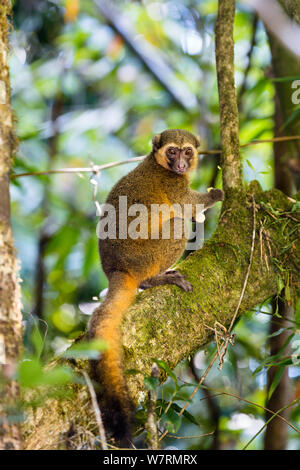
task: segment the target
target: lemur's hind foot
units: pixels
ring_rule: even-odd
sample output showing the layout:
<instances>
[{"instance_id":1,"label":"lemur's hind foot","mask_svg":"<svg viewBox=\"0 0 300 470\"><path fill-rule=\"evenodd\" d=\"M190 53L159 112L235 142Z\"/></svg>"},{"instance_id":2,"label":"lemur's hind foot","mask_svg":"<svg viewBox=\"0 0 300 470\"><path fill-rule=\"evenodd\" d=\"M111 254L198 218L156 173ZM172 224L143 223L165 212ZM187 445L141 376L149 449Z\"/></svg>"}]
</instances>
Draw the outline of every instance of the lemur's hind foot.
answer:
<instances>
[{"instance_id":1,"label":"lemur's hind foot","mask_svg":"<svg viewBox=\"0 0 300 470\"><path fill-rule=\"evenodd\" d=\"M175 270L174 271L170 270L147 279L140 284L139 287L141 289L145 289L161 285L170 284L176 285L182 289L186 292L192 292L193 288L192 284L186 280L182 274Z\"/></svg>"}]
</instances>

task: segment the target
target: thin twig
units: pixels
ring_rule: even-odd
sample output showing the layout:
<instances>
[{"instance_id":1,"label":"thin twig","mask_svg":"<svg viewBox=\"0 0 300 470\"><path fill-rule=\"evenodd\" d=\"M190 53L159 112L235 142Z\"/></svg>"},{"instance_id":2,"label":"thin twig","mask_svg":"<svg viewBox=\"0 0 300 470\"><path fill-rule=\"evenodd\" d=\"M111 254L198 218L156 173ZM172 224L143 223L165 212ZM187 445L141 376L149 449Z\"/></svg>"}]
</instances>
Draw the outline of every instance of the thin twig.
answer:
<instances>
[{"instance_id":1,"label":"thin twig","mask_svg":"<svg viewBox=\"0 0 300 470\"><path fill-rule=\"evenodd\" d=\"M281 408L277 411L272 414L272 415L261 428L248 442L244 447L243 450L247 450L246 449L253 441L263 430L269 423L271 421L276 417L280 417L279 413L291 407L297 403L299 402L300 398L297 398L289 404ZM292 426L294 430L295 429L299 434L299 431Z\"/></svg>"},{"instance_id":2,"label":"thin twig","mask_svg":"<svg viewBox=\"0 0 300 470\"><path fill-rule=\"evenodd\" d=\"M83 372L82 372L89 390L95 415L99 431L101 446L103 450L107 450L108 448L106 439L105 430L103 424L101 413L98 403L95 391L92 383L88 375L84 370Z\"/></svg>"},{"instance_id":3,"label":"thin twig","mask_svg":"<svg viewBox=\"0 0 300 470\"><path fill-rule=\"evenodd\" d=\"M172 438L180 440L181 439L199 439L199 438L207 436L212 435L216 432L214 431L211 432L202 434L195 436L182 436L170 435L169 433L169 438Z\"/></svg>"},{"instance_id":4,"label":"thin twig","mask_svg":"<svg viewBox=\"0 0 300 470\"><path fill-rule=\"evenodd\" d=\"M247 146L265 143L279 142L284 141L300 140L300 136L299 135L295 135L293 136L285 136L275 137L271 139L260 139L254 140L246 144L242 144L241 147L247 147Z\"/></svg>"},{"instance_id":5,"label":"thin twig","mask_svg":"<svg viewBox=\"0 0 300 470\"><path fill-rule=\"evenodd\" d=\"M133 158L116 162L109 163L101 165L96 165L94 164L90 167L77 167L64 168L55 170L43 171L20 173L19 174L13 173L10 175L10 179L15 179L20 177L29 176L38 176L55 174L78 173L76 174L85 173L92 173L96 174L103 170L118 166L125 164L132 163L146 159L146 155L143 156L133 157ZM259 140L255 140L250 142L246 144L241 145L242 148L249 146L265 143L270 143L274 142L296 140L300 140L300 136L284 136L271 139ZM221 154L222 150L219 149L211 150L204 149L199 151L199 155L208 155Z\"/></svg>"},{"instance_id":6,"label":"thin twig","mask_svg":"<svg viewBox=\"0 0 300 470\"><path fill-rule=\"evenodd\" d=\"M277 413L267 408L262 405L256 403L241 397L238 395L232 393L226 392L219 392L219 394L227 395L240 400L244 402L252 405L262 409L270 413L275 416L276 416L284 422L299 434L300 434L300 430L298 429L291 423L285 418Z\"/></svg>"},{"instance_id":7,"label":"thin twig","mask_svg":"<svg viewBox=\"0 0 300 470\"><path fill-rule=\"evenodd\" d=\"M116 162L109 163L102 165L92 165L91 167L71 168L73 167L68 168L64 168L56 170L43 171L23 173L19 174L11 174L10 178L13 179L20 177L27 176L36 176L52 174L71 173L94 173L96 174L102 170L118 166L124 164L130 163L143 160L147 156L141 156L135 157L130 159Z\"/></svg>"},{"instance_id":8,"label":"thin twig","mask_svg":"<svg viewBox=\"0 0 300 470\"><path fill-rule=\"evenodd\" d=\"M189 401L185 403L183 407L180 411L178 415L181 416L184 412L192 399L199 389L203 383L205 379L213 365L215 361L218 357L218 351L216 351L210 363L202 376L198 384L194 389L192 393L189 398ZM160 440L162 440L168 433L168 431L166 429L163 434L160 436Z\"/></svg>"},{"instance_id":9,"label":"thin twig","mask_svg":"<svg viewBox=\"0 0 300 470\"><path fill-rule=\"evenodd\" d=\"M237 399L244 402L252 405L270 413L271 414L280 419L284 422L299 434L300 434L300 430L297 428L285 418L279 414L280 410L276 412L273 411L265 407L264 406L250 400L240 397L239 395L228 392L227 392L203 385L202 384L202 388L216 393L212 396L217 397L223 395L229 396ZM183 383L187 384L189 383L181 379L179 379ZM208 398L204 397L199 401L203 400L205 400Z\"/></svg>"},{"instance_id":10,"label":"thin twig","mask_svg":"<svg viewBox=\"0 0 300 470\"><path fill-rule=\"evenodd\" d=\"M148 390L148 413L146 426L147 434L147 441L149 449L156 450L160 448L158 434L157 422L156 417L156 410L157 389L153 390ZM152 366L151 377L152 377L157 379L159 375L159 371L158 367L155 362Z\"/></svg>"}]
</instances>

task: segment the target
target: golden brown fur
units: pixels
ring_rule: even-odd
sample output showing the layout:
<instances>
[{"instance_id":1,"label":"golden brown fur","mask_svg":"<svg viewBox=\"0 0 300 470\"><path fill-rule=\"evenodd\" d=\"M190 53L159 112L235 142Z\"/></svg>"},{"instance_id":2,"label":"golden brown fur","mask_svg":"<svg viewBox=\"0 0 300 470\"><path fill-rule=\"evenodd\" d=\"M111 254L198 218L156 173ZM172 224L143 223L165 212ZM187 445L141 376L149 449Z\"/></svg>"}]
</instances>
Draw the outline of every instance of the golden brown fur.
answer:
<instances>
[{"instance_id":1,"label":"golden brown fur","mask_svg":"<svg viewBox=\"0 0 300 470\"><path fill-rule=\"evenodd\" d=\"M132 408L122 370L122 357L120 331L122 317L133 300L138 287L146 288L164 284L174 284L189 292L193 287L177 272L164 272L178 260L185 248L186 240L184 236L180 239L175 239L172 235L170 239L111 239L101 240L99 244L100 254L103 269L109 281L109 290L106 298L94 313L89 326L90 337L104 338L108 344L108 349L99 361L93 364L94 378L101 384L100 401L101 409L104 413L105 423L111 430L116 441L125 445L130 437ZM223 199L222 190L213 190L205 194L201 194L189 188L189 173L197 164L197 148L200 142L198 138L186 131L180 130L168 130L153 138L153 149L143 162L116 184L109 194L106 202L114 206L117 213L117 234L119 215L119 196L127 196L128 207L136 202L146 206L150 215L150 205L166 203L169 207L175 204L204 204L206 208ZM188 168L183 175L175 173L172 164L166 156L165 150L170 146L176 146L178 154L186 147L192 148L192 157L188 159ZM160 234L164 220L160 217L157 230ZM134 217L127 217L129 222ZM152 221L148 219L149 227ZM172 232L172 219L171 224L171 236Z\"/></svg>"}]
</instances>

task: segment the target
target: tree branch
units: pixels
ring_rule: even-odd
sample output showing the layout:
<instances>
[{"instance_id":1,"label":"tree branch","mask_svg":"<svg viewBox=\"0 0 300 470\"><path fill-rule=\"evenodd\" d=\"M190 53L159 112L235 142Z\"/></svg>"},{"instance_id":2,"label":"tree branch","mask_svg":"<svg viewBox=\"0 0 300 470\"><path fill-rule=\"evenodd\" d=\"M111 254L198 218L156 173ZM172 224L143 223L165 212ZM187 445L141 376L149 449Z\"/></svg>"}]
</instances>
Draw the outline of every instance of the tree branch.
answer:
<instances>
[{"instance_id":1,"label":"tree branch","mask_svg":"<svg viewBox=\"0 0 300 470\"><path fill-rule=\"evenodd\" d=\"M239 129L238 110L236 92L234 81L234 53L233 30L235 10L235 0L219 0L218 15L215 32L216 48L216 60L220 110L220 126L222 149L221 162L223 174L223 187L225 191L230 188L242 188L242 177L239 140Z\"/></svg>"},{"instance_id":2,"label":"tree branch","mask_svg":"<svg viewBox=\"0 0 300 470\"><path fill-rule=\"evenodd\" d=\"M22 177L29 176L43 176L55 174L64 174L71 173L75 174L86 173L93 173L97 174L104 170L121 165L126 164L138 162L143 160L147 156L146 155L142 156L134 157L129 159L100 165L91 164L91 167L71 167L53 170L39 171L35 172L19 173L12 173L10 176L11 180ZM282 136L276 137L272 139L264 139L254 140L246 144L241 145L242 148L250 146L255 145L266 143L279 142L292 141L296 141L300 140L300 135L295 135L293 136ZM200 155L218 155L222 153L222 151L218 149L214 150L210 150L200 149L198 153Z\"/></svg>"},{"instance_id":3,"label":"tree branch","mask_svg":"<svg viewBox=\"0 0 300 470\"><path fill-rule=\"evenodd\" d=\"M251 202L243 191L239 196L225 200L223 215L214 236L198 251L189 256L178 268L194 286L193 293L186 293L173 286L156 287L139 294L133 306L128 310L123 325L124 360L126 369L137 369L143 373L128 377L129 390L135 401L146 398L143 381L143 374L150 374L154 357L165 360L171 368L209 342L213 336L211 332L205 325L213 327L216 320L229 327L238 303L249 263L253 218ZM257 211L256 215L258 227L261 221L270 238L272 254L268 253L268 246L263 246L269 259L268 264L261 261L260 244L256 243L249 279L239 314L244 313L277 293L277 268L272 262L273 257L280 260L284 269L288 269L293 283L299 285L300 281L299 265L300 261L300 214L294 211L292 219L287 216L293 203L278 190L263 193L254 182L248 190L254 195ZM27 422L24 426L26 448L59 448L60 438L72 421L74 429L84 426L90 431L97 432L89 395L83 387L76 385L73 389L74 396L69 400L52 399L35 411L31 411ZM291 239L281 237L281 231L286 223L285 233L292 233ZM89 366L83 361L77 361L77 366L80 370ZM275 217L272 208L277 210Z\"/></svg>"}]
</instances>

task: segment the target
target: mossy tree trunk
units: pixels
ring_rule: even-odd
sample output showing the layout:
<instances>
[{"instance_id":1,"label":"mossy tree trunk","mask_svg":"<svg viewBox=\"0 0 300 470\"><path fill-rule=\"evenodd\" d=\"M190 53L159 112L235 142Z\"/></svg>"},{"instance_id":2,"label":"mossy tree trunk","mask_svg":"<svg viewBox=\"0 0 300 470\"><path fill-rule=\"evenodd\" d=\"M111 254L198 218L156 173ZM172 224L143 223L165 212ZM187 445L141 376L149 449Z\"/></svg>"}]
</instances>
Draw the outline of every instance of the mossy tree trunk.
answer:
<instances>
[{"instance_id":1,"label":"mossy tree trunk","mask_svg":"<svg viewBox=\"0 0 300 470\"><path fill-rule=\"evenodd\" d=\"M17 385L13 378L22 338L22 324L18 270L18 262L16 258L10 221L9 173L11 166L11 156L13 155L16 141L13 132L13 120L10 102L10 88L8 66L8 43L7 38L9 26L7 17L11 12L10 0L1 0L0 5L0 198L0 323L0 366L1 370L0 411L1 418L0 437L0 449L21 449L21 437L17 419L13 422L10 417L16 414L16 403L19 395Z\"/></svg>"},{"instance_id":2,"label":"mossy tree trunk","mask_svg":"<svg viewBox=\"0 0 300 470\"><path fill-rule=\"evenodd\" d=\"M220 0L218 8L218 16L216 26L216 63L219 95L220 115L220 126L222 149L221 159L223 186L225 192L231 188L242 188L242 169L240 155L238 107L237 101L236 90L234 82L234 52L233 31L235 12L235 4L234 0Z\"/></svg>"}]
</instances>

